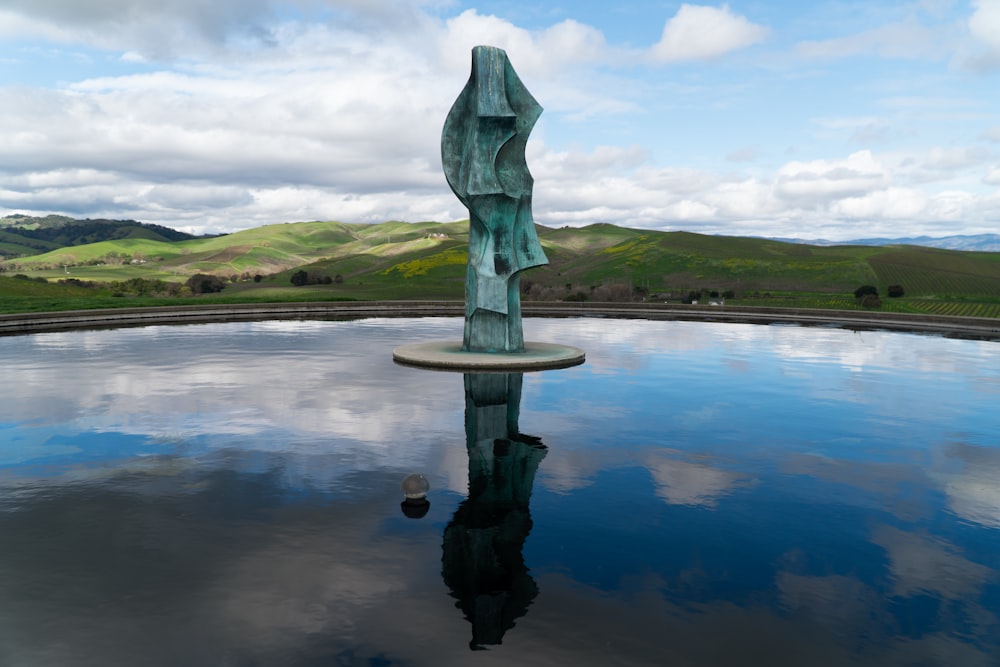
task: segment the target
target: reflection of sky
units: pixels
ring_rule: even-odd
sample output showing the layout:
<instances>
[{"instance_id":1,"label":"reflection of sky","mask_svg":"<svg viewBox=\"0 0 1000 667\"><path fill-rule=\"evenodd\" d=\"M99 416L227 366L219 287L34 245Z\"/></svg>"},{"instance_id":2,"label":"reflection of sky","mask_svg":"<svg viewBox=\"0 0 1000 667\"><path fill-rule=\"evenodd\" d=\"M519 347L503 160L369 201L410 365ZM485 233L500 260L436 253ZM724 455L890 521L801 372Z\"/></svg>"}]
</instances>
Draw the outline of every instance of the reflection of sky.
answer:
<instances>
[{"instance_id":1,"label":"reflection of sky","mask_svg":"<svg viewBox=\"0 0 1000 667\"><path fill-rule=\"evenodd\" d=\"M1000 355L996 344L879 331L594 319L525 319L526 338L577 345L589 353L586 365L525 375L519 425L549 448L535 481L525 559L542 592L503 642L476 662L608 664L609 653L625 664L729 664L750 650L777 664L910 664L931 655L930 664L986 664L1000 634L1000 414ZM111 631L123 637L105 664L126 663L143 647L189 633L192 655L165 654L161 664L290 661L292 657L416 664L466 664L468 627L441 588L441 533L468 487L462 375L395 366L390 349L402 343L462 336L460 319L430 318L344 322L277 322L153 327L0 338L6 380L0 387L0 536L0 663L41 650L32 664L67 664L72 651ZM432 512L418 523L399 517L398 479L416 469L432 480ZM32 593L44 585L61 587L57 598L70 609L104 605L96 616L73 625ZM159 631L136 625L135 614L166 615L174 625ZM40 628L66 633L65 643L47 647ZM56 554L79 554L81 570L54 559ZM74 525L96 530L94 542L80 542ZM132 562L144 562L163 584L145 578Z\"/></svg>"}]
</instances>

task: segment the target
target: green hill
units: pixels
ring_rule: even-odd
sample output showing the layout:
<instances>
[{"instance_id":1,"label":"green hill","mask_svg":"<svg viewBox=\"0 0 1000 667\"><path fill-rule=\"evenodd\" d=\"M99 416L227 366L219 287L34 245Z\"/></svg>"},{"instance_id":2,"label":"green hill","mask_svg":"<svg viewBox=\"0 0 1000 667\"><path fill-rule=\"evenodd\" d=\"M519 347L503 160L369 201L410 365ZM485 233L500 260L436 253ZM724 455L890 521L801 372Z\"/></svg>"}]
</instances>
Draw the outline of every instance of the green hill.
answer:
<instances>
[{"instance_id":1,"label":"green hill","mask_svg":"<svg viewBox=\"0 0 1000 667\"><path fill-rule=\"evenodd\" d=\"M694 292L727 294L731 300L771 305L854 307L853 291L862 284L877 286L885 309L953 313L1000 315L1000 253L958 251L912 246L818 246L744 237L710 236L685 232L658 232L598 224L580 228L537 228L550 264L524 273L521 287L527 299L615 300L644 297L675 301ZM193 274L214 274L230 281L223 294L242 299L329 298L383 299L390 298L463 298L468 236L468 222L356 224L318 221L270 225L217 237L179 240L133 236L80 245L71 245L0 263L7 275L104 282L143 279L183 283ZM901 285L906 295L901 299L885 299L889 285ZM292 286L291 277L305 271L311 284Z\"/></svg>"},{"instance_id":2,"label":"green hill","mask_svg":"<svg viewBox=\"0 0 1000 667\"><path fill-rule=\"evenodd\" d=\"M68 246L77 246L118 239L141 239L168 242L197 238L192 235L158 225L127 220L88 219L82 220L56 215L40 217L13 214L0 218L0 259L32 255Z\"/></svg>"}]
</instances>

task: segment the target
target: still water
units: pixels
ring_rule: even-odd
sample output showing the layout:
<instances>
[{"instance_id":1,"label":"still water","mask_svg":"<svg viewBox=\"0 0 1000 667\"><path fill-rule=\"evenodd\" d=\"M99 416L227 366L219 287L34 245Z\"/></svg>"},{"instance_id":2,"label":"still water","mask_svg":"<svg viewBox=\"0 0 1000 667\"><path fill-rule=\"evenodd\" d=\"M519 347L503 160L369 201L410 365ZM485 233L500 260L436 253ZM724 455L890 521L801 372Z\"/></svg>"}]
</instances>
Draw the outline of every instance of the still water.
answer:
<instances>
[{"instance_id":1,"label":"still water","mask_svg":"<svg viewBox=\"0 0 1000 667\"><path fill-rule=\"evenodd\" d=\"M403 343L461 338L461 319L430 318L337 322L266 322L154 327L0 337L0 664L11 667L154 665L998 665L1000 653L1000 343L823 328L597 319L526 319L527 339L576 345L588 352L586 365L540 373L467 375L396 366L390 350ZM401 505L400 481L414 471L430 479L429 506Z\"/></svg>"}]
</instances>

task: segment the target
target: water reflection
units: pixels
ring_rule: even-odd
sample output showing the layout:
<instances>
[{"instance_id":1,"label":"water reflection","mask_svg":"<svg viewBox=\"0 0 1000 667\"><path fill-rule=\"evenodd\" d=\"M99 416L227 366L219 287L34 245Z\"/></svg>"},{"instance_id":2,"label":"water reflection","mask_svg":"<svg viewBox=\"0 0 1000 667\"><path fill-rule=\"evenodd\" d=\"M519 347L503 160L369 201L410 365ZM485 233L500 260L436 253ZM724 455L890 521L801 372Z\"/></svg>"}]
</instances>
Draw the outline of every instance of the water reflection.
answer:
<instances>
[{"instance_id":1,"label":"water reflection","mask_svg":"<svg viewBox=\"0 0 1000 667\"><path fill-rule=\"evenodd\" d=\"M443 555L443 578L472 627L471 649L479 649L486 645L500 644L506 631L513 627L516 619L524 615L539 590L529 572L522 553L525 541L532 527L529 502L536 472L547 451L540 439L520 432L518 424L523 377L520 373L466 373L464 377L466 443L469 460L469 496L459 506L444 532Z\"/></svg>"},{"instance_id":2,"label":"water reflection","mask_svg":"<svg viewBox=\"0 0 1000 667\"><path fill-rule=\"evenodd\" d=\"M226 665L691 665L997 665L1000 654L1000 356L997 344L888 333L640 321L526 320L526 335L588 349L588 364L558 371L467 378L394 365L390 351L401 342L441 339L462 331L459 319L270 324L234 323L1 338L5 382L0 384L0 665L15 667ZM430 480L432 502L419 522L400 513L400 479L416 470Z\"/></svg>"}]
</instances>

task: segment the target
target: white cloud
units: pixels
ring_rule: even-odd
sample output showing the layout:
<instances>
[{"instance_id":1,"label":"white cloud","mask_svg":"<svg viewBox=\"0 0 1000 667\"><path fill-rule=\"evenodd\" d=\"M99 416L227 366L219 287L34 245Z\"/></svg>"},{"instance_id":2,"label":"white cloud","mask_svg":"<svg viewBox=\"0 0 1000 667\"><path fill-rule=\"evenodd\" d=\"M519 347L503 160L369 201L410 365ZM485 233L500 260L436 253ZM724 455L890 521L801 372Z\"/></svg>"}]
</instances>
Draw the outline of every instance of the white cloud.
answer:
<instances>
[{"instance_id":1,"label":"white cloud","mask_svg":"<svg viewBox=\"0 0 1000 667\"><path fill-rule=\"evenodd\" d=\"M58 43L66 43L74 41L78 33L70 27L64 27L42 20L25 15L19 12L8 9L0 9L0 37L7 40L22 39L26 36Z\"/></svg>"},{"instance_id":2,"label":"white cloud","mask_svg":"<svg viewBox=\"0 0 1000 667\"><path fill-rule=\"evenodd\" d=\"M1000 125L989 128L981 133L981 138L987 141L993 142L1000 143Z\"/></svg>"},{"instance_id":3,"label":"white cloud","mask_svg":"<svg viewBox=\"0 0 1000 667\"><path fill-rule=\"evenodd\" d=\"M973 0L971 4L975 9L968 22L969 30L973 37L982 42L984 46L994 53L1000 54L1000 4L993 0Z\"/></svg>"},{"instance_id":4,"label":"white cloud","mask_svg":"<svg viewBox=\"0 0 1000 667\"><path fill-rule=\"evenodd\" d=\"M743 147L729 152L726 156L726 160L733 162L752 162L757 156L757 149L750 147Z\"/></svg>"},{"instance_id":5,"label":"white cloud","mask_svg":"<svg viewBox=\"0 0 1000 667\"><path fill-rule=\"evenodd\" d=\"M857 34L824 40L802 42L796 46L796 52L800 57L831 59L869 54L873 54L888 58L942 59L954 52L955 42L950 29L946 26L925 26L912 17L900 22L881 26Z\"/></svg>"},{"instance_id":6,"label":"white cloud","mask_svg":"<svg viewBox=\"0 0 1000 667\"><path fill-rule=\"evenodd\" d=\"M966 191L944 191L934 195L930 200L928 207L928 212L932 219L959 221L967 219L976 206L979 199Z\"/></svg>"},{"instance_id":7,"label":"white cloud","mask_svg":"<svg viewBox=\"0 0 1000 667\"><path fill-rule=\"evenodd\" d=\"M373 222L389 219L461 219L467 214L447 187L440 169L439 139L443 117L468 77L471 46L485 42L506 48L517 71L546 110L528 145L528 165L535 178L534 216L539 223L556 226L606 222L644 228L791 236L824 226L830 239L854 238L877 227L925 229L942 221L982 231L995 221L994 152L935 130L920 148L899 147L913 129L910 118L979 114L982 141L1000 141L982 96L930 90L918 97L906 86L889 89L891 96L870 101L880 109L832 109L808 115L779 138L791 145L794 131L822 141L794 153L795 161L774 161L779 149L765 133L768 119L729 115L719 104L720 86L703 69L692 77L668 77L649 60L703 59L760 42L768 31L729 9L684 4L665 25L662 40L650 49L610 44L599 29L572 18L531 31L506 19L471 9L452 15L421 2L259 0L236 7L228 0L214 8L187 0L142 13L140 0L108 0L92 3L17 0L0 18L0 30L69 45L89 62L66 83L5 88L0 115L0 210L138 219L195 231L217 232L288 220L321 219ZM725 95L741 101L751 84L723 85ZM144 31L159 20L163 33L149 42ZM691 125L700 108L713 122ZM155 60L184 52L185 61ZM852 153L845 146L860 144L866 149ZM108 73L101 61L118 65Z\"/></svg>"},{"instance_id":8,"label":"white cloud","mask_svg":"<svg viewBox=\"0 0 1000 667\"><path fill-rule=\"evenodd\" d=\"M219 0L210 3L199 0L175 0L171 2L151 3L144 0L98 0L82 3L71 0L10 0L5 3L20 32L7 31L18 37L41 37L60 42L79 42L102 49L121 50L132 60L187 58L208 54L219 54L228 48L247 53L261 47L281 47L277 37L287 24L288 16L293 15L369 34L383 31L412 33L430 20L418 1L401 0Z\"/></svg>"},{"instance_id":9,"label":"white cloud","mask_svg":"<svg viewBox=\"0 0 1000 667\"><path fill-rule=\"evenodd\" d=\"M846 137L847 141L867 147L873 144L884 143L892 138L892 121L879 117L867 116L862 117L820 118L813 121L823 128L838 136Z\"/></svg>"},{"instance_id":10,"label":"white cloud","mask_svg":"<svg viewBox=\"0 0 1000 667\"><path fill-rule=\"evenodd\" d=\"M752 178L735 182L724 182L719 184L710 192L706 195L706 199L722 217L732 219L760 218L772 215L780 211L782 207L775 195L774 185Z\"/></svg>"},{"instance_id":11,"label":"white cloud","mask_svg":"<svg viewBox=\"0 0 1000 667\"><path fill-rule=\"evenodd\" d=\"M662 63L716 58L730 52L756 44L764 40L769 32L766 27L752 23L747 18L732 13L726 4L719 8L682 4L676 15L666 22L660 41L652 47L650 54L653 60Z\"/></svg>"},{"instance_id":12,"label":"white cloud","mask_svg":"<svg viewBox=\"0 0 1000 667\"><path fill-rule=\"evenodd\" d=\"M912 188L889 187L885 189L867 193L861 196L844 198L831 204L831 211L839 217L852 218L864 220L878 219L911 219L918 216L925 211L928 204L926 196L920 191Z\"/></svg>"},{"instance_id":13,"label":"white cloud","mask_svg":"<svg viewBox=\"0 0 1000 667\"><path fill-rule=\"evenodd\" d=\"M844 160L818 160L807 162L791 162L778 169L776 181L776 191L779 196L789 201L817 204L837 198L863 195L872 190L883 187L888 184L889 176L887 169L869 150L863 150L851 154Z\"/></svg>"},{"instance_id":14,"label":"white cloud","mask_svg":"<svg viewBox=\"0 0 1000 667\"><path fill-rule=\"evenodd\" d=\"M469 54L473 46L486 44L505 49L522 78L527 74L533 77L547 78L564 75L567 67L572 68L584 63L601 61L610 55L603 34L593 27L571 20L565 20L544 30L534 32L524 29L496 16L479 14L475 9L469 9L446 22L445 33L441 42L448 62L459 70L468 71Z\"/></svg>"},{"instance_id":15,"label":"white cloud","mask_svg":"<svg viewBox=\"0 0 1000 667\"><path fill-rule=\"evenodd\" d=\"M983 147L970 147L948 148L937 147L930 150L924 161L924 166L930 169L951 171L981 164L990 157L991 152Z\"/></svg>"},{"instance_id":16,"label":"white cloud","mask_svg":"<svg viewBox=\"0 0 1000 667\"><path fill-rule=\"evenodd\" d=\"M107 0L83 3L61 0L41 0L34 2L11 0L7 5L33 34L61 42L80 41L99 48L131 50L151 58L169 58L181 53L202 52L213 50L225 44L248 40L255 43L267 43L270 38L265 24L272 14L267 0L227 0L209 3L190 0L152 4L141 0Z\"/></svg>"}]
</instances>

